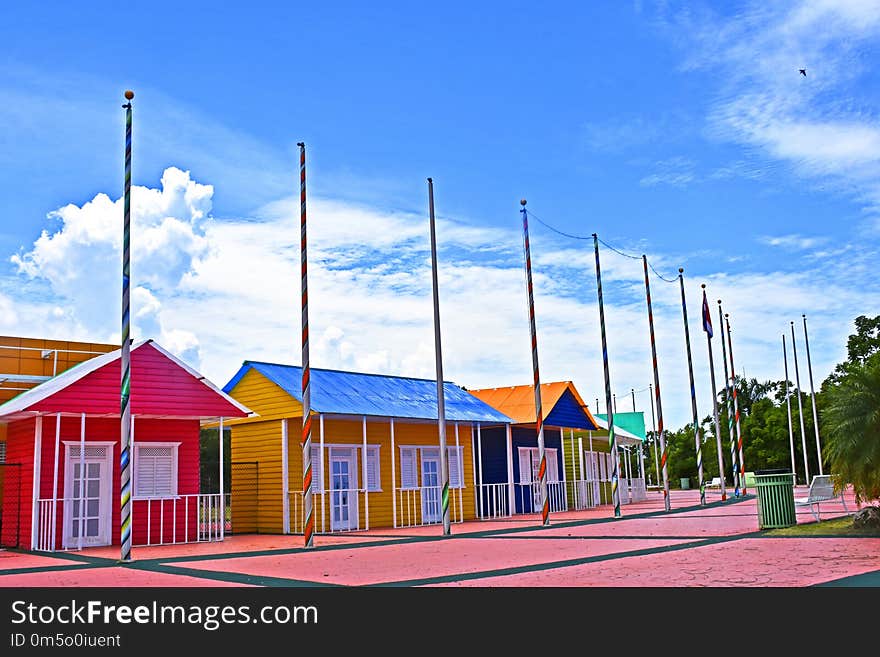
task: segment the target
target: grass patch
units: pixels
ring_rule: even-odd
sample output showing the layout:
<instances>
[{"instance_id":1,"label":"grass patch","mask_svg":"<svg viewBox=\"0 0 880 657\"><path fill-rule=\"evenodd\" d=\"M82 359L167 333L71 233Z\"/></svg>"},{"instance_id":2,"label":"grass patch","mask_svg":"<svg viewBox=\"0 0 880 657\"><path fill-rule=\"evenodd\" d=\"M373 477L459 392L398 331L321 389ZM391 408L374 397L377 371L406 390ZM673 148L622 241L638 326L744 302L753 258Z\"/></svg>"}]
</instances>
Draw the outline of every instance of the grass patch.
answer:
<instances>
[{"instance_id":1,"label":"grass patch","mask_svg":"<svg viewBox=\"0 0 880 657\"><path fill-rule=\"evenodd\" d=\"M796 525L788 528L768 530L765 535L772 536L851 536L880 537L880 530L857 529L853 528L851 515L840 518Z\"/></svg>"}]
</instances>

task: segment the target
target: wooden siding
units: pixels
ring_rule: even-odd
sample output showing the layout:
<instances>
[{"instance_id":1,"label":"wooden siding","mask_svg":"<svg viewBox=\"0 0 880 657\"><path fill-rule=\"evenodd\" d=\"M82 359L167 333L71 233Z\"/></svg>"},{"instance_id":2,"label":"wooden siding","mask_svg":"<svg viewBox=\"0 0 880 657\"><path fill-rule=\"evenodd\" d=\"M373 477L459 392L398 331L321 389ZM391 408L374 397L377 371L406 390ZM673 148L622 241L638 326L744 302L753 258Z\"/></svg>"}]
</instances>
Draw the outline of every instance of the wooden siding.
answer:
<instances>
[{"instance_id":1,"label":"wooden siding","mask_svg":"<svg viewBox=\"0 0 880 657\"><path fill-rule=\"evenodd\" d=\"M0 373L5 374L51 376L55 373L59 374L79 363L104 353L118 349L119 345L69 341L0 336ZM0 385L0 404L17 395L22 391L5 389ZM42 358L42 350L58 350L57 362L53 354L46 358ZM14 387L33 387L19 384L7 384ZM70 353L70 351L91 352L96 353Z\"/></svg>"},{"instance_id":2,"label":"wooden siding","mask_svg":"<svg viewBox=\"0 0 880 657\"><path fill-rule=\"evenodd\" d=\"M181 442L178 451L178 496L199 493L199 424L197 420L177 420L135 419L135 443L158 442ZM19 538L22 547L29 548L32 522L33 450L35 419L26 419L9 424L8 462L21 463L22 504L20 509ZM110 461L112 465L110 502L111 506L111 540L113 545L119 545L120 489L119 450L120 429L118 420L111 418L86 418L86 442L98 441L115 443ZM46 500L52 497L55 456L55 416L46 416L43 420L39 497ZM80 441L80 418L62 417L61 422L58 480L58 498L64 497L64 469L65 441ZM133 500L133 543L144 543L147 537L147 501ZM164 540L171 541L175 521L170 508L164 517ZM63 505L58 504L56 546L62 546ZM156 541L160 534L160 517L157 511L152 514L151 540ZM178 540L182 539L182 529L187 521L184 506L177 509ZM195 508L190 501L190 538L195 539ZM6 526L4 522L4 543Z\"/></svg>"},{"instance_id":3,"label":"wooden siding","mask_svg":"<svg viewBox=\"0 0 880 657\"><path fill-rule=\"evenodd\" d=\"M263 533L279 533L283 531L281 419L267 420L261 418L242 421L232 427L232 461L237 462L259 462L259 492L248 485L237 485L233 469L232 492L233 526L236 532L251 531ZM367 444L379 446L379 467L380 491L369 493L369 528L393 527L390 424L388 419L367 419ZM329 447L333 445L362 446L362 421L335 419L324 416L324 489L329 491ZM400 446L436 446L438 442L437 424L431 423L416 423L395 419L395 459L398 488L400 483ZM464 519L473 519L475 515L473 472L472 430L469 424L459 423L459 443L462 449L464 489L460 492ZM302 489L302 474L301 417L293 416L289 419L288 454L289 490L296 493ZM248 527L234 525L236 506L251 508L255 505L259 509L256 518ZM364 494L360 492L358 504L360 528L366 528L367 507L364 501ZM315 447L320 445L319 418L314 416L312 440ZM314 512L317 527L321 526L321 496L316 494ZM324 500L325 526L330 531L330 494ZM447 430L448 447L455 446L455 424L449 423ZM358 448L358 485L362 486L362 456ZM248 401L237 396L238 385L232 393L239 401L253 408ZM449 493L458 497L458 489Z\"/></svg>"},{"instance_id":4,"label":"wooden siding","mask_svg":"<svg viewBox=\"0 0 880 657\"><path fill-rule=\"evenodd\" d=\"M302 416L302 404L276 384L254 369L250 369L234 388L229 393L232 397L258 415L260 418L248 418L230 421L229 425L273 419L280 419L286 417Z\"/></svg>"},{"instance_id":5,"label":"wooden siding","mask_svg":"<svg viewBox=\"0 0 880 657\"><path fill-rule=\"evenodd\" d=\"M241 411L161 353L148 343L131 352L131 399L132 413L136 415L162 415L184 417L211 417L215 416L238 417L244 415ZM97 414L119 414L120 359L109 363L49 397L34 404L30 409L51 413L59 412Z\"/></svg>"}]
</instances>

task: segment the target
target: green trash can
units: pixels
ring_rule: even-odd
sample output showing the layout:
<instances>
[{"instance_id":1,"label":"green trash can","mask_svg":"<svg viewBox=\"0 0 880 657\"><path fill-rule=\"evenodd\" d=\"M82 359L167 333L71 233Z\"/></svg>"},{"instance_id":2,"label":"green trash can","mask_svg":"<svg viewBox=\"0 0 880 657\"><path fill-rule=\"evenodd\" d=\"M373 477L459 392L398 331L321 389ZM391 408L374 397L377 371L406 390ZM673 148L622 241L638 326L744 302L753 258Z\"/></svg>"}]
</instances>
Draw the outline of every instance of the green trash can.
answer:
<instances>
[{"instance_id":1,"label":"green trash can","mask_svg":"<svg viewBox=\"0 0 880 657\"><path fill-rule=\"evenodd\" d=\"M794 474L784 469L769 469L755 471L755 488L757 496L757 504L759 529L781 528L793 526L796 522L794 495Z\"/></svg>"},{"instance_id":2,"label":"green trash can","mask_svg":"<svg viewBox=\"0 0 880 657\"><path fill-rule=\"evenodd\" d=\"M689 478L685 477L684 478L680 478L680 486L681 490L686 490L690 488L690 482Z\"/></svg>"}]
</instances>

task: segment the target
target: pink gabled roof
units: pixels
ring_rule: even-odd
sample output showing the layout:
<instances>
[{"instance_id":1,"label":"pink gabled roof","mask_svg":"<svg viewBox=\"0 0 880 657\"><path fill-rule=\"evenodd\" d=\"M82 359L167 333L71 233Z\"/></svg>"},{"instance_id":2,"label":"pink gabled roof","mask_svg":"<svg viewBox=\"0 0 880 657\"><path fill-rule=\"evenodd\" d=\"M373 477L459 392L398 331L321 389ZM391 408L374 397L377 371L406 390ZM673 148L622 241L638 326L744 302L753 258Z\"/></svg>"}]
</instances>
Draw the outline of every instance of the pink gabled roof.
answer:
<instances>
[{"instance_id":1,"label":"pink gabled roof","mask_svg":"<svg viewBox=\"0 0 880 657\"><path fill-rule=\"evenodd\" d=\"M152 341L148 340L133 346L131 352L131 412L140 417L182 418L208 420L224 417L246 417L251 411L224 393L201 375ZM120 416L121 349L89 360L24 393L0 406L0 422L40 413L85 414L92 416Z\"/></svg>"}]
</instances>

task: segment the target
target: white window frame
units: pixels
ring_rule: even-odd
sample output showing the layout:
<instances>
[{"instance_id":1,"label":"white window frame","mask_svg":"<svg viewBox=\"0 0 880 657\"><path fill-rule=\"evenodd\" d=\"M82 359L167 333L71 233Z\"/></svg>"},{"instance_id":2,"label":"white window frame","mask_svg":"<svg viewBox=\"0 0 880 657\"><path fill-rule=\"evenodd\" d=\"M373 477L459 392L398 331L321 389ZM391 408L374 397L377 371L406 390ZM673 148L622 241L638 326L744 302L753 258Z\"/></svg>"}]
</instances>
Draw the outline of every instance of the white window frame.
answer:
<instances>
[{"instance_id":1,"label":"white window frame","mask_svg":"<svg viewBox=\"0 0 880 657\"><path fill-rule=\"evenodd\" d=\"M172 499L179 498L178 484L179 480L179 450L180 442L172 442L145 441L141 442L135 442L132 457L132 500L165 499ZM164 495L140 495L138 492L138 470L139 452L141 447L145 448L166 447L172 447L172 492Z\"/></svg>"},{"instance_id":2,"label":"white window frame","mask_svg":"<svg viewBox=\"0 0 880 657\"><path fill-rule=\"evenodd\" d=\"M536 477L540 466L539 447L529 447L519 446L518 451L520 462L520 474L522 480L522 463L523 453L528 454L529 460L528 475L529 473L529 481L520 481L520 484L525 484L538 483ZM555 448L545 448L548 468L547 475L547 483L557 483L561 481L558 469L558 450ZM552 473L555 478L551 478L550 457L551 452L554 456L554 463L556 466Z\"/></svg>"},{"instance_id":3,"label":"white window frame","mask_svg":"<svg viewBox=\"0 0 880 657\"><path fill-rule=\"evenodd\" d=\"M431 445L398 445L401 468L401 484L403 480L402 452L411 450L414 454L414 460L416 472L416 486L405 486L401 485L397 490L419 490L422 486L423 467L422 466L424 450L435 450L439 460L439 446ZM464 472L464 460L463 456L464 446L447 445L447 467L449 464L449 459L453 458L454 454L458 453L459 480L458 485L453 485L451 474L451 469L448 468L450 477L450 483L449 488L454 490L465 489L466 487Z\"/></svg>"},{"instance_id":4,"label":"white window frame","mask_svg":"<svg viewBox=\"0 0 880 657\"><path fill-rule=\"evenodd\" d=\"M371 493L376 492L382 492L381 479L381 470L380 445L373 445L367 444L367 471L363 474L366 491ZM373 483L375 487L370 487L369 474L369 467L371 459L375 459L375 468L377 481ZM362 451L363 447L361 444L360 448Z\"/></svg>"}]
</instances>

